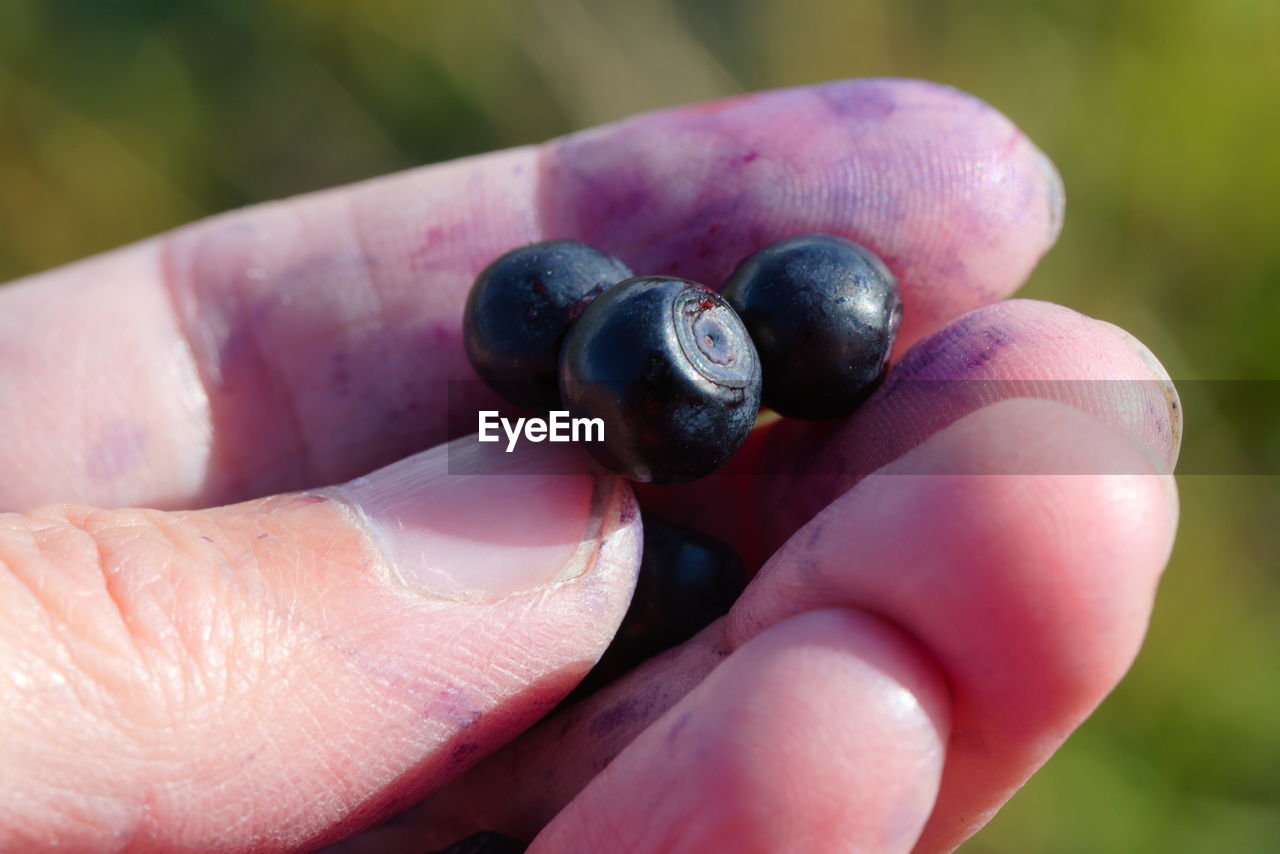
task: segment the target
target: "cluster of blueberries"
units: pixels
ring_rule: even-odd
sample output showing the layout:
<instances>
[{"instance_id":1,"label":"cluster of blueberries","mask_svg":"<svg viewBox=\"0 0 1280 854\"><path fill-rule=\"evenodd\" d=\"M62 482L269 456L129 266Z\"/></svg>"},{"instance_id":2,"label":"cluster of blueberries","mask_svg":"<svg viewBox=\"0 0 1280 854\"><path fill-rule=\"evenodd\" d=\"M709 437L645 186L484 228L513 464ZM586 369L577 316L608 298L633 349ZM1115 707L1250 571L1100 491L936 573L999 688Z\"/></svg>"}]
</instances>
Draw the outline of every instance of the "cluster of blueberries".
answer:
<instances>
[{"instance_id":1,"label":"cluster of blueberries","mask_svg":"<svg viewBox=\"0 0 1280 854\"><path fill-rule=\"evenodd\" d=\"M866 398L884 376L903 310L898 285L885 264L866 248L838 236L815 234L781 240L742 260L719 293L703 285L670 276L635 276L623 262L599 249L569 239L537 243L505 253L480 273L469 296L464 319L465 346L474 369L493 390L512 403L537 411L564 409L574 418L601 419L604 440L587 447L609 470L643 482L682 483L703 476L723 465L746 440L762 403L783 416L814 420L846 416Z\"/></svg>"},{"instance_id":2,"label":"cluster of blueberries","mask_svg":"<svg viewBox=\"0 0 1280 854\"><path fill-rule=\"evenodd\" d=\"M479 275L470 295L464 321L466 351L477 372L495 392L516 405L543 412L563 407L575 417L599 418L604 423L604 441L587 447L609 469L640 481L675 483L691 480L717 469L740 447L754 423L761 402L784 416L815 420L843 416L854 410L883 378L901 318L901 301L895 278L875 255L849 240L829 235L806 235L777 242L742 260L719 294L703 285L672 277L636 276L618 258L579 242L563 240L532 244L500 256ZM643 552L634 595L617 634L597 665L564 701L566 705L594 692L657 653L687 640L730 608L749 581L742 560L726 543L644 513ZM519 854L526 843L501 833L485 830L453 844L438 854Z\"/></svg>"}]
</instances>

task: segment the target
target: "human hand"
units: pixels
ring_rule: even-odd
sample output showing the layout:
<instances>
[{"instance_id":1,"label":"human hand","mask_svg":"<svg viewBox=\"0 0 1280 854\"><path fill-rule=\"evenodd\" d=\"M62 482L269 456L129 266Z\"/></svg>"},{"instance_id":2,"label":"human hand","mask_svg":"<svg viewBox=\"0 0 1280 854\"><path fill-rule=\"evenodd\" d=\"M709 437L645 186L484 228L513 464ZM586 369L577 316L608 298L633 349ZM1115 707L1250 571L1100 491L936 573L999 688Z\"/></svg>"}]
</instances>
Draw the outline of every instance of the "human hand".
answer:
<instances>
[{"instance_id":1,"label":"human hand","mask_svg":"<svg viewBox=\"0 0 1280 854\"><path fill-rule=\"evenodd\" d=\"M946 88L906 81L865 81L762 94L653 114L548 144L471 159L231 214L0 290L0 510L0 570L0 850L302 851L346 836L435 793L400 819L340 845L345 851L420 851L486 826L536 838L531 851L948 851L977 829L1114 687L1137 651L1177 518L1171 477L1179 426L1150 353L1117 328L1046 303L1005 301L1056 237L1062 206L1056 175L1027 140L990 107ZM587 468L574 452L550 447L484 457L494 477L450 478L437 448L335 489L321 489L471 430L486 393L446 408L446 382L472 376L460 343L461 305L475 272L507 248L547 237L576 237L615 253L637 270L718 283L747 251L792 233L843 233L877 251L900 278L905 304L897 377L932 379L1128 379L1129 400L1083 394L1064 401L932 395L895 381L839 426L778 422L755 433L732 470L683 487L637 489L645 506L726 538L763 570L732 612L691 641L530 731L602 652L624 611L638 560L638 521L630 487L611 478L524 475L554 454ZM1096 476L1055 475L1065 459ZM1078 387L1044 384L1043 397Z\"/></svg>"}]
</instances>

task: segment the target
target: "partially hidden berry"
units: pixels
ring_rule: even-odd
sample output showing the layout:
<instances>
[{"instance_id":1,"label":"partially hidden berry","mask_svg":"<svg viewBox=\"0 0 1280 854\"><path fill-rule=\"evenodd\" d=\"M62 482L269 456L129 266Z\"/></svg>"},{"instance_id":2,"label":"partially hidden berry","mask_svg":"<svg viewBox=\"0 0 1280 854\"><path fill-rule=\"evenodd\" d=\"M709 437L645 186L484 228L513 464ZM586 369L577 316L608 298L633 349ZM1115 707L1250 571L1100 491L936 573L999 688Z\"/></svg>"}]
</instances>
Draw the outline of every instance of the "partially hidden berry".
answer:
<instances>
[{"instance_id":1,"label":"partially hidden berry","mask_svg":"<svg viewBox=\"0 0 1280 854\"><path fill-rule=\"evenodd\" d=\"M438 850L435 854L523 854L527 849L527 844L513 837L493 831L481 831L456 842L443 849Z\"/></svg>"},{"instance_id":2,"label":"partially hidden berry","mask_svg":"<svg viewBox=\"0 0 1280 854\"><path fill-rule=\"evenodd\" d=\"M573 701L594 692L655 655L686 641L729 610L747 585L748 577L742 560L734 550L714 537L673 524L647 513L643 515L643 552L634 593L626 614L615 637L598 663L570 697Z\"/></svg>"},{"instance_id":3,"label":"partially hidden berry","mask_svg":"<svg viewBox=\"0 0 1280 854\"><path fill-rule=\"evenodd\" d=\"M496 393L515 405L542 412L558 408L557 367L560 348L570 325L594 298L616 283L633 276L631 270L614 256L574 240L557 240L520 247L494 260L477 278L469 295L464 314L464 346L475 371Z\"/></svg>"}]
</instances>

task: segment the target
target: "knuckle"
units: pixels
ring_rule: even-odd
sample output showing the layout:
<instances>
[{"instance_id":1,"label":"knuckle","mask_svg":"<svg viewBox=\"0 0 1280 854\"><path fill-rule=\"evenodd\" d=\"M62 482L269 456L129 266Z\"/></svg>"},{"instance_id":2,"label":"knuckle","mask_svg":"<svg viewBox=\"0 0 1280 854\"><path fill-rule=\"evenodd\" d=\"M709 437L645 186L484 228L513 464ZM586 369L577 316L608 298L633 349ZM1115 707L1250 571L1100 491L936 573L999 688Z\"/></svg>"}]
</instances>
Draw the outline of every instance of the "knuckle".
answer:
<instances>
[{"instance_id":1,"label":"knuckle","mask_svg":"<svg viewBox=\"0 0 1280 854\"><path fill-rule=\"evenodd\" d=\"M213 655L206 641L235 635L226 631L226 607L232 598L227 579L215 570L229 562L216 529L197 514L183 516L144 510L105 510L65 505L41 509L27 516L7 519L0 529L0 582L16 591L0 605L0 618L10 630L0 629L0 646L7 646L10 660L44 660L45 682L74 686L75 706L97 720L108 722L123 732L143 733L169 729L180 715L221 692L226 680L214 678L215 663L226 655ZM239 557L243 564L254 561L252 551Z\"/></svg>"}]
</instances>

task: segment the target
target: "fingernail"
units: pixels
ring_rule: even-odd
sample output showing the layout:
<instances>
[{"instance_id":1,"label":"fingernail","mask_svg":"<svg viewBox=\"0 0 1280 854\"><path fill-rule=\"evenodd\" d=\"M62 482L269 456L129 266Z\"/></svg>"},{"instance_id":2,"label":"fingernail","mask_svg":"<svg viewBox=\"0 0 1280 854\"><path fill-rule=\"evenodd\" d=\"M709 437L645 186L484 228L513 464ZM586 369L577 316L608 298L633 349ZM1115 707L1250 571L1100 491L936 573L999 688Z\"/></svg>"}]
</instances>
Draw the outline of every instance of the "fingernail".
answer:
<instances>
[{"instance_id":1,"label":"fingernail","mask_svg":"<svg viewBox=\"0 0 1280 854\"><path fill-rule=\"evenodd\" d=\"M1049 243L1051 244L1057 240L1062 228L1065 212L1065 192L1062 177L1047 155L1037 149L1036 154L1037 164L1045 183L1049 209Z\"/></svg>"},{"instance_id":2,"label":"fingernail","mask_svg":"<svg viewBox=\"0 0 1280 854\"><path fill-rule=\"evenodd\" d=\"M1176 530L1180 514L1180 504L1177 485L1172 473L1178 459L1183 429L1183 412L1177 389L1166 370L1152 351L1138 338L1117 325L1116 330L1149 370L1165 399L1169 414L1168 428L1169 432L1168 456L1163 458L1150 447L1140 442L1136 444L1148 457L1161 480L1171 524L1171 530Z\"/></svg>"},{"instance_id":3,"label":"fingernail","mask_svg":"<svg viewBox=\"0 0 1280 854\"><path fill-rule=\"evenodd\" d=\"M1154 354L1140 339L1125 330L1119 329L1125 341L1140 358L1158 384L1163 395L1169 411L1170 458L1164 462L1170 469L1178 457L1183 431L1183 414L1182 405L1176 387L1167 371Z\"/></svg>"},{"instance_id":4,"label":"fingernail","mask_svg":"<svg viewBox=\"0 0 1280 854\"><path fill-rule=\"evenodd\" d=\"M601 535L605 515L617 501L617 479L592 473L584 456L571 449L542 445L505 453L496 445L478 443L471 437L418 454L330 491L354 507L394 575L407 586L422 593L455 600L489 600L571 579L589 569Z\"/></svg>"}]
</instances>

